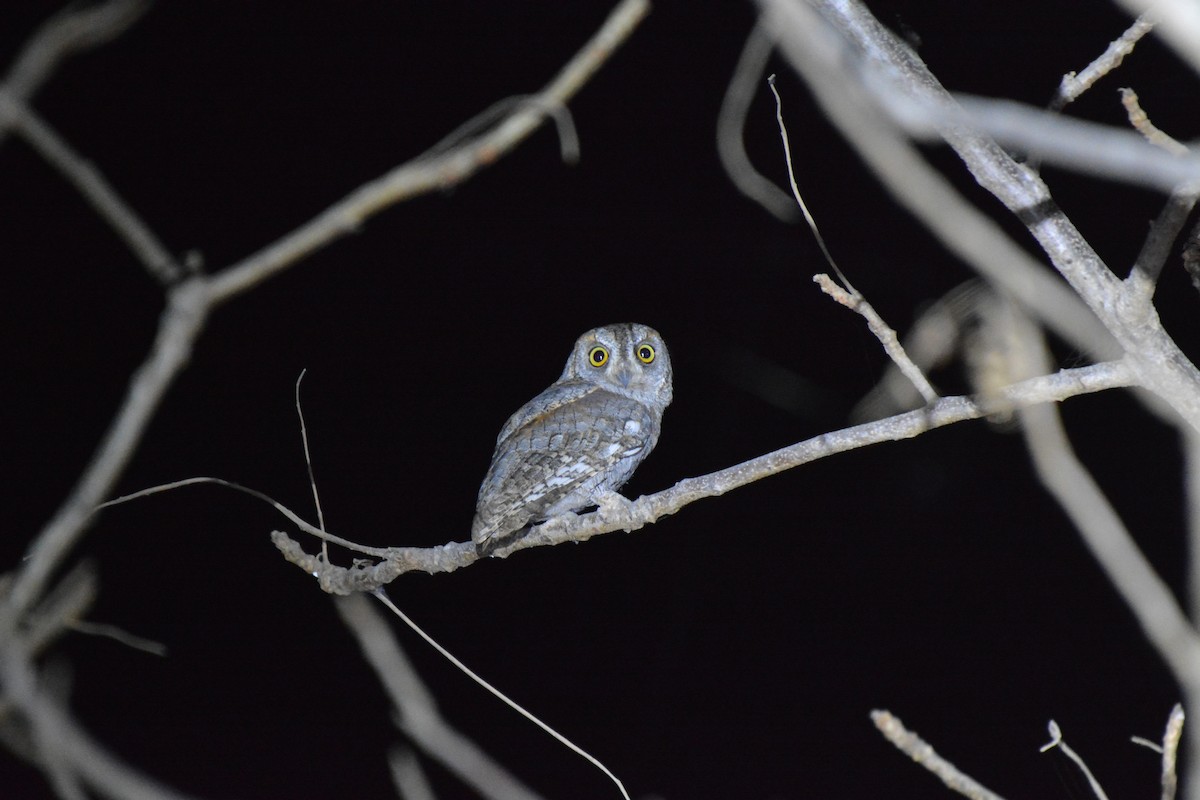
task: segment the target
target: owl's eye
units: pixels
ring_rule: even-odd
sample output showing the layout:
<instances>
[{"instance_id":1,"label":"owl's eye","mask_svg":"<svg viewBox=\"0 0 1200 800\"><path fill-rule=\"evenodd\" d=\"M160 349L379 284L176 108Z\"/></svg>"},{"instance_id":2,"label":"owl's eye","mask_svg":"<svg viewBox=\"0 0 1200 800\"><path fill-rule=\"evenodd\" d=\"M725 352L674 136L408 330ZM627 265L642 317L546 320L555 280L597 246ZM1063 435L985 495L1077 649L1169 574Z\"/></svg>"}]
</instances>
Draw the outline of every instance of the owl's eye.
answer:
<instances>
[{"instance_id":1,"label":"owl's eye","mask_svg":"<svg viewBox=\"0 0 1200 800\"><path fill-rule=\"evenodd\" d=\"M656 352L653 346L644 342L639 344L635 351L638 359L644 364L650 364L655 360Z\"/></svg>"},{"instance_id":2,"label":"owl's eye","mask_svg":"<svg viewBox=\"0 0 1200 800\"><path fill-rule=\"evenodd\" d=\"M590 349L588 353L588 360L591 365L595 367L601 367L605 365L609 358L609 352L607 348L597 345Z\"/></svg>"}]
</instances>

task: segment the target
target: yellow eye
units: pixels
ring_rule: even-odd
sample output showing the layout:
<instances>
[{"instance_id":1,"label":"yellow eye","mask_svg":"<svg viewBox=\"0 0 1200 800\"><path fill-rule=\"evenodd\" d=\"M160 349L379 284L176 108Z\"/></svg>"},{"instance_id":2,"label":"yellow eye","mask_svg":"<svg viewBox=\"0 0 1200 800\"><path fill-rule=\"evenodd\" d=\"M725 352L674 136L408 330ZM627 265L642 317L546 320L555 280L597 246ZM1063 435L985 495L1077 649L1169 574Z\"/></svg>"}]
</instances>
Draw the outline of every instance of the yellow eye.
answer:
<instances>
[{"instance_id":1,"label":"yellow eye","mask_svg":"<svg viewBox=\"0 0 1200 800\"><path fill-rule=\"evenodd\" d=\"M595 367L601 367L605 365L609 358L609 352L607 348L597 345L589 350L588 355L588 360L591 365Z\"/></svg>"},{"instance_id":2,"label":"yellow eye","mask_svg":"<svg viewBox=\"0 0 1200 800\"><path fill-rule=\"evenodd\" d=\"M648 343L643 342L637 346L636 351L637 358L644 364L650 364L655 360L656 352L653 346Z\"/></svg>"}]
</instances>

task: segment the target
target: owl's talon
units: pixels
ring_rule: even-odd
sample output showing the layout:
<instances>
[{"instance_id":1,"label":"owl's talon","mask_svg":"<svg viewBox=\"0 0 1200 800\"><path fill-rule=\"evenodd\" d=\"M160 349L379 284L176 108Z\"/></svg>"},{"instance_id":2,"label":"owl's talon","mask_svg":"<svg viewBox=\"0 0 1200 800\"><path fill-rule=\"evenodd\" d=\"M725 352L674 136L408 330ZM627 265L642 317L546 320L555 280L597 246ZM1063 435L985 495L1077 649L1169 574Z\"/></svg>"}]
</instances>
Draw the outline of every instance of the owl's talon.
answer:
<instances>
[{"instance_id":1,"label":"owl's talon","mask_svg":"<svg viewBox=\"0 0 1200 800\"><path fill-rule=\"evenodd\" d=\"M607 491L595 497L598 507L598 511L606 521L625 523L622 527L626 532L630 532L634 529L632 525L633 515L633 502L616 491Z\"/></svg>"}]
</instances>

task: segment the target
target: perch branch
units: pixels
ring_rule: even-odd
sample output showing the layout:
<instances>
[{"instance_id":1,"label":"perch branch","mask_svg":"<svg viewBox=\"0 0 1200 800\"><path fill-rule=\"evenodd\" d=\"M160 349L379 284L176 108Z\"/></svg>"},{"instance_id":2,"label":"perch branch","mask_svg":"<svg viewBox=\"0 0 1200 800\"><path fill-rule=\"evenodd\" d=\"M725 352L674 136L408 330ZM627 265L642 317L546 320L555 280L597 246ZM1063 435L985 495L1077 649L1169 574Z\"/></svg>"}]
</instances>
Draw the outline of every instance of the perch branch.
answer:
<instances>
[{"instance_id":1,"label":"perch branch","mask_svg":"<svg viewBox=\"0 0 1200 800\"><path fill-rule=\"evenodd\" d=\"M747 484L828 456L877 443L911 438L933 429L991 414L992 404L960 396L943 398L924 408L822 435L761 456L717 472L680 481L674 487L630 502L629 506L579 515L565 514L531 529L527 535L493 552L492 557L505 557L525 548L583 541L603 533L637 530L700 499L720 495ZM330 564L318 555L310 554L284 532L272 532L272 541L287 560L317 578L322 589L333 594L372 591L409 571L448 572L469 565L480 558L471 542L453 542L429 548L389 547L383 560L374 564L359 563L349 569ZM995 392L997 397L1016 407L1045 402L1057 402L1072 396L1130 385L1131 375L1124 362L1107 362L1023 381Z\"/></svg>"}]
</instances>

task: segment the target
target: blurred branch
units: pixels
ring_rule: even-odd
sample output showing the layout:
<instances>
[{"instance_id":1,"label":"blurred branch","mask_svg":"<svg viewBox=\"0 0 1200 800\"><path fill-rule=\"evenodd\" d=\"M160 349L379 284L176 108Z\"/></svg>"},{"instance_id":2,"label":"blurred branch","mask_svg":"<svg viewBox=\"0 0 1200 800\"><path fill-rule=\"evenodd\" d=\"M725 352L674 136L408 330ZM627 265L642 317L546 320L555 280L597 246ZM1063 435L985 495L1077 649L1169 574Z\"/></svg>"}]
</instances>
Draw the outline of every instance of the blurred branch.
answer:
<instances>
[{"instance_id":1,"label":"blurred branch","mask_svg":"<svg viewBox=\"0 0 1200 800\"><path fill-rule=\"evenodd\" d=\"M945 397L922 409L821 435L714 473L679 481L674 487L633 501L628 506L579 515L566 514L534 527L525 536L492 552L492 557L505 557L525 548L583 541L600 534L639 529L702 498L717 496L755 481L831 455L882 442L908 439L934 429L991 414L997 398L1014 407L1046 402L1057 402L1072 396L1130 385L1131 374L1123 362L1107 362L1039 377L996 390L995 397L982 402L970 397ZM384 560L374 564L359 563L349 568L338 567L309 552L285 533L276 530L271 539L287 560L317 578L321 589L334 594L373 591L409 571L434 573L455 571L480 559L472 542L453 542L429 548L403 547L388 548Z\"/></svg>"},{"instance_id":2,"label":"blurred branch","mask_svg":"<svg viewBox=\"0 0 1200 800\"><path fill-rule=\"evenodd\" d=\"M73 53L106 43L126 30L149 8L147 0L110 0L95 6L89 7L76 4L53 16L30 37L3 81L3 85L18 101L26 101L45 83L61 61ZM0 119L0 143L6 132L5 123Z\"/></svg>"},{"instance_id":3,"label":"blurred branch","mask_svg":"<svg viewBox=\"0 0 1200 800\"><path fill-rule=\"evenodd\" d=\"M400 647L391 628L365 595L336 598L335 606L343 622L355 637L367 661L371 665L396 710L396 724L424 753L440 763L483 797L495 800L540 800L539 796L523 784L477 745L447 723L441 715L431 694Z\"/></svg>"},{"instance_id":4,"label":"blurred branch","mask_svg":"<svg viewBox=\"0 0 1200 800\"><path fill-rule=\"evenodd\" d=\"M76 153L63 138L12 91L0 85L0 130L11 128L71 183L135 254L154 278L164 285L171 285L184 275L184 269L137 214L116 192L98 169Z\"/></svg>"},{"instance_id":5,"label":"blurred branch","mask_svg":"<svg viewBox=\"0 0 1200 800\"><path fill-rule=\"evenodd\" d=\"M505 155L537 129L547 117L547 110L564 106L628 37L650 9L647 0L624 0L610 15L603 26L546 87L489 131L443 154L415 159L362 186L309 222L253 255L215 275L211 282L212 302L220 303L265 280L308 254L357 229L365 219L391 205L431 191L443 190L461 183Z\"/></svg>"},{"instance_id":6,"label":"blurred branch","mask_svg":"<svg viewBox=\"0 0 1200 800\"><path fill-rule=\"evenodd\" d=\"M744 125L752 102L760 88L760 81L773 49L773 42L757 24L749 34L726 91L717 120L717 151L726 173L738 190L783 222L795 222L798 218L795 205L785 192L760 173L751 162L745 148Z\"/></svg>"},{"instance_id":7,"label":"blurred branch","mask_svg":"<svg viewBox=\"0 0 1200 800\"><path fill-rule=\"evenodd\" d=\"M1173 47L1182 58L1187 61L1195 72L1200 73L1200 5L1192 0L1117 0L1117 4L1122 6L1132 14L1148 16L1156 25L1155 30L1157 35Z\"/></svg>"}]
</instances>

